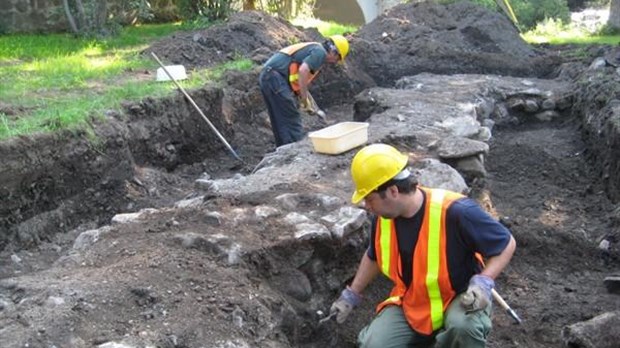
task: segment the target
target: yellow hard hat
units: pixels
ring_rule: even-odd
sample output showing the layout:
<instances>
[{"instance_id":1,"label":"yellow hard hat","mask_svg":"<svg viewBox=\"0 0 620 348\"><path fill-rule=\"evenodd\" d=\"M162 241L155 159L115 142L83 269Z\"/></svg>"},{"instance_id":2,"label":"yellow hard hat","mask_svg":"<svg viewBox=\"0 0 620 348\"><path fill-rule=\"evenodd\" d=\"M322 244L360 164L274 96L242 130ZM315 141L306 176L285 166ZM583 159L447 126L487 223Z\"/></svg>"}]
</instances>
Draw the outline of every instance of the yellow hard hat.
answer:
<instances>
[{"instance_id":1,"label":"yellow hard hat","mask_svg":"<svg viewBox=\"0 0 620 348\"><path fill-rule=\"evenodd\" d=\"M354 156L351 166L351 172L353 181L355 185L355 191L352 197L353 204L357 204L369 194L401 172L408 165L408 156L400 152L392 146L384 144L372 144L363 148Z\"/></svg>"},{"instance_id":2,"label":"yellow hard hat","mask_svg":"<svg viewBox=\"0 0 620 348\"><path fill-rule=\"evenodd\" d=\"M349 43L347 39L344 36L340 35L332 35L334 36L330 36L330 38L334 43L340 55L341 59L341 61L343 61L347 55L349 51Z\"/></svg>"}]
</instances>

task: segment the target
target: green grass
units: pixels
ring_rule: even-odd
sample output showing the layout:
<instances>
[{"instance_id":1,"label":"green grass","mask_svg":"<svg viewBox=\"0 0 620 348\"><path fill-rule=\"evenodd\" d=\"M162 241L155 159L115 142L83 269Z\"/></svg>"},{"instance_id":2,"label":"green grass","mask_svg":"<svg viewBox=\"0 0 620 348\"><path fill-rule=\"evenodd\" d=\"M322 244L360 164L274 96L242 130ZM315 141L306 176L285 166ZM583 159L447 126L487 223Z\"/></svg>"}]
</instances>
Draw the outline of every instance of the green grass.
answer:
<instances>
[{"instance_id":1,"label":"green grass","mask_svg":"<svg viewBox=\"0 0 620 348\"><path fill-rule=\"evenodd\" d=\"M171 82L158 82L140 73L147 70L153 72L160 66L151 58L140 56L140 52L154 40L182 29L178 25L165 24L124 28L120 35L110 40L97 40L77 38L66 34L44 35L16 35L0 36L0 99L10 108L21 111L17 117L0 112L0 139L39 132L86 126L88 117L102 115L105 110L120 109L121 101L138 101L146 97L160 97L171 93L177 87ZM221 66L199 71L188 71L189 79L179 82L183 87L189 89L198 87L210 81L219 79L226 69L248 70L254 64L249 60L240 58Z\"/></svg>"},{"instance_id":2,"label":"green grass","mask_svg":"<svg viewBox=\"0 0 620 348\"><path fill-rule=\"evenodd\" d=\"M569 24L565 24L560 20L548 19L538 24L534 30L521 34L525 41L534 44L548 43L553 45L568 44L581 44L585 45L592 44L596 44L617 45L620 41L620 35L608 35L597 33L588 32L583 28L579 28Z\"/></svg>"},{"instance_id":3,"label":"green grass","mask_svg":"<svg viewBox=\"0 0 620 348\"><path fill-rule=\"evenodd\" d=\"M108 40L97 40L85 38L77 38L69 34L27 35L8 35L0 36L0 62L16 59L47 59L51 57L62 57L70 55L82 55L93 51L134 49L136 46L145 45L156 39L170 34L181 29L181 24L170 24L146 25L124 28L119 35Z\"/></svg>"},{"instance_id":4,"label":"green grass","mask_svg":"<svg viewBox=\"0 0 620 348\"><path fill-rule=\"evenodd\" d=\"M592 44L618 45L620 42L620 35L595 35L591 36L577 35L572 35L565 33L554 36L540 35L536 35L529 33L525 33L523 36L527 42L536 44L545 43L554 45L567 44L581 44L585 45Z\"/></svg>"},{"instance_id":5,"label":"green grass","mask_svg":"<svg viewBox=\"0 0 620 348\"><path fill-rule=\"evenodd\" d=\"M161 97L172 93L177 87L171 82L157 82L140 73L147 70L153 72L160 66L150 57L142 57L139 53L155 40L180 30L196 28L186 24L162 24L123 28L119 36L106 40L77 38L67 34L41 35L0 35L0 107L0 139L39 132L86 126L88 117L101 115L107 110L118 110L122 101L138 101L146 97ZM529 43L574 44L606 44L617 45L620 41L620 35L594 35L577 30L556 22L545 22L532 31L522 35ZM233 61L214 68L188 72L189 79L180 82L183 87L189 89L198 87L208 82L220 79L223 72L230 69L243 70L251 69L253 64L250 60L238 58ZM355 32L358 28L352 25L345 25L313 19L295 19L293 24L305 27L316 27L323 36ZM19 110L18 116L6 114L11 110Z\"/></svg>"},{"instance_id":6,"label":"green grass","mask_svg":"<svg viewBox=\"0 0 620 348\"><path fill-rule=\"evenodd\" d=\"M85 127L90 116L102 116L106 110L119 110L122 101L138 101L146 97L160 97L170 94L177 87L171 82L157 82L153 79L141 78L141 71L154 71L160 66L150 57L142 57L139 53L155 40L169 35L177 31L196 29L196 23L147 25L123 28L118 36L104 40L75 37L69 34L31 35L10 35L0 36L0 99L7 108L3 114L0 110L0 139L40 132ZM254 65L250 60L238 58L233 61L214 68L188 72L189 79L179 82L186 89L196 88L210 81L218 80L227 69L248 70ZM296 25L317 27L324 36L354 32L358 27L329 22L305 19L294 21ZM20 110L16 115L6 115L11 110ZM198 23L203 27L209 23Z\"/></svg>"},{"instance_id":7,"label":"green grass","mask_svg":"<svg viewBox=\"0 0 620 348\"><path fill-rule=\"evenodd\" d=\"M300 26L306 28L312 27L316 28L322 35L326 37L337 34L344 34L356 32L359 27L352 25L341 24L329 21L323 21L319 19L309 18L299 18L291 21L292 25Z\"/></svg>"}]
</instances>

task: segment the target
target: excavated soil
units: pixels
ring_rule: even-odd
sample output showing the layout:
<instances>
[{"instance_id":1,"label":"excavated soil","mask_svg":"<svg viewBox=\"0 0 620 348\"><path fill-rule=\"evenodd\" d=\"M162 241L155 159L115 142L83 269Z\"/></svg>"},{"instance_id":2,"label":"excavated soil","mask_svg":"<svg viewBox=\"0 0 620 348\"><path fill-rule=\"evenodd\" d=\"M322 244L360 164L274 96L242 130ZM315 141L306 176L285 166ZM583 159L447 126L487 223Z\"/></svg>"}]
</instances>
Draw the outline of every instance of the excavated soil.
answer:
<instances>
[{"instance_id":1,"label":"excavated soil","mask_svg":"<svg viewBox=\"0 0 620 348\"><path fill-rule=\"evenodd\" d=\"M322 217L346 204L351 189L347 173L352 153L322 158L312 173L301 179L297 172L267 190L239 188L239 194L222 196L213 191L213 179L249 178L261 165L287 166L300 158L296 147L275 151L267 117L257 86L258 68L250 72L229 72L220 83L189 92L243 161L237 161L181 94L125 106L121 112L111 112L93 125L98 141L78 132L13 139L0 144L0 248L0 339L3 347L354 347L356 334L372 317L374 305L390 291L386 281L377 281L366 292L365 301L345 325L317 322L352 276L365 247L367 222L340 239L290 238L291 225L307 223L297 216ZM511 230L518 244L516 256L498 280L498 290L524 321L518 326L496 305L488 347L563 347L562 330L568 325L620 309L619 295L607 293L602 279L620 272L618 193L618 139L614 138L617 110L613 102L618 79L613 65L597 71L584 72L595 57L616 55L613 47L597 47L571 56L572 47L561 50L525 45L505 18L469 5L407 4L396 8L351 36L351 60L346 65L326 69L313 88L318 103L326 108L330 124L382 112L352 99L371 86L393 86L397 78L422 72L495 74L575 79L573 106L551 122L515 117L494 127L485 162L487 176L469 181L470 195ZM259 12L243 12L222 25L199 32L177 34L148 48L166 62L201 68L243 55L260 64L273 50L295 41L317 38L318 33L297 28ZM415 137L387 137L381 140L414 151L419 142ZM112 217L148 209L133 223L111 222ZM326 126L316 118L306 114L303 124L308 132ZM22 111L4 103L1 107L17 118ZM337 203L320 195L340 198ZM610 247L598 248L606 240Z\"/></svg>"}]
</instances>

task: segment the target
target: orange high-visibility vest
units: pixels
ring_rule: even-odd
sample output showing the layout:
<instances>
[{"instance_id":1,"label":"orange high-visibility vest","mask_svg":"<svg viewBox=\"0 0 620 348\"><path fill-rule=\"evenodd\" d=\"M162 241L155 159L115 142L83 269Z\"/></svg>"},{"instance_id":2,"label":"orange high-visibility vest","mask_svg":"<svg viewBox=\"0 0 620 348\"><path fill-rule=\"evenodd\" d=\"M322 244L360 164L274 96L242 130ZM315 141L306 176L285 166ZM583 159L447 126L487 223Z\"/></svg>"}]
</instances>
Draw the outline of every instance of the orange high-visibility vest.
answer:
<instances>
[{"instance_id":1,"label":"orange high-visibility vest","mask_svg":"<svg viewBox=\"0 0 620 348\"><path fill-rule=\"evenodd\" d=\"M402 274L401 261L395 227L393 219L379 218L376 225L375 244L377 263L381 271L394 282L394 287L390 293L390 297L377 306L377 312L381 311L387 305L400 305L410 326L416 331L422 334L429 335L443 326L445 310L454 298L456 293L452 286L449 275L446 247L446 213L451 204L456 200L465 196L460 194L439 189L419 188L426 193L425 212L412 259L412 278L410 286L406 286L398 274Z\"/></svg>"},{"instance_id":2,"label":"orange high-visibility vest","mask_svg":"<svg viewBox=\"0 0 620 348\"><path fill-rule=\"evenodd\" d=\"M300 89L299 82L299 74L298 74L301 63L292 60L289 66L289 83L294 93L299 94ZM305 43L300 43L292 45L280 50L280 52L292 57L294 53L307 46L313 44L319 44L315 42L307 42ZM309 77L308 84L317 76L319 71L318 70L314 73L310 73Z\"/></svg>"}]
</instances>

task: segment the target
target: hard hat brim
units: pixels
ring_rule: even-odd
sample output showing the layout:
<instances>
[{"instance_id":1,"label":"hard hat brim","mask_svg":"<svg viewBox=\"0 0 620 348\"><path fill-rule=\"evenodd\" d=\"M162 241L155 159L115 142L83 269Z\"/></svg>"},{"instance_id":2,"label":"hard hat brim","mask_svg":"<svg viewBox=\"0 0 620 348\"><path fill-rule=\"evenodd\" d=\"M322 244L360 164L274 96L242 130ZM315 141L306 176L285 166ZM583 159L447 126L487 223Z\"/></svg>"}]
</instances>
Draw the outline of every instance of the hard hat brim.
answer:
<instances>
[{"instance_id":1,"label":"hard hat brim","mask_svg":"<svg viewBox=\"0 0 620 348\"><path fill-rule=\"evenodd\" d=\"M351 200L353 204L357 204L364 199L366 195L361 194L361 193L356 190L353 194Z\"/></svg>"}]
</instances>

